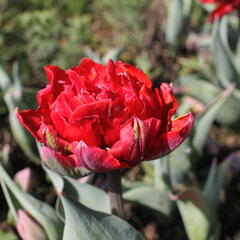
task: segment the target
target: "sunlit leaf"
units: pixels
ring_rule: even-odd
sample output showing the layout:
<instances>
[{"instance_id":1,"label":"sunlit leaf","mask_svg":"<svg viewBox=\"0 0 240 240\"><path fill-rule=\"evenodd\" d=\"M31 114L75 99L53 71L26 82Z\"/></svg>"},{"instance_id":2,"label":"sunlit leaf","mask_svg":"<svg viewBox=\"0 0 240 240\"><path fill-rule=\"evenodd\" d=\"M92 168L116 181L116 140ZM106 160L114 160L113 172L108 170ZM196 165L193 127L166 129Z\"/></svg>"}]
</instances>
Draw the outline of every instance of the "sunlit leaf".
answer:
<instances>
[{"instance_id":1,"label":"sunlit leaf","mask_svg":"<svg viewBox=\"0 0 240 240\"><path fill-rule=\"evenodd\" d=\"M61 176L56 173L45 167L46 168L44 168L54 185L58 193L62 192L67 196L79 202L85 206L97 211L105 212L106 213L110 213L110 206L108 194L102 190L96 187L89 184L83 183L77 180L70 177L65 177Z\"/></svg>"},{"instance_id":2,"label":"sunlit leaf","mask_svg":"<svg viewBox=\"0 0 240 240\"><path fill-rule=\"evenodd\" d=\"M122 197L126 200L138 203L155 210L159 212L161 214L166 217L168 217L172 214L173 208L173 204L171 200L170 200L167 192L159 189L153 186L147 186L143 187L138 187L125 192Z\"/></svg>"},{"instance_id":3,"label":"sunlit leaf","mask_svg":"<svg viewBox=\"0 0 240 240\"><path fill-rule=\"evenodd\" d=\"M177 201L177 205L185 227L189 240L217 240L219 231L219 224L217 221L217 217L216 210L213 205L212 206L199 191L195 189L191 189L181 193L176 197Z\"/></svg>"},{"instance_id":4,"label":"sunlit leaf","mask_svg":"<svg viewBox=\"0 0 240 240\"><path fill-rule=\"evenodd\" d=\"M215 59L215 64L217 72L223 86L226 88L233 82L240 84L240 79L239 70L235 62L234 56L230 49L227 36L228 36L227 31L227 15L220 20L219 21L215 21L215 25L213 30L212 47L213 52Z\"/></svg>"},{"instance_id":5,"label":"sunlit leaf","mask_svg":"<svg viewBox=\"0 0 240 240\"><path fill-rule=\"evenodd\" d=\"M208 135L210 128L212 124L215 119L218 112L229 97L232 93L234 89L234 86L232 85L224 92L218 97L212 103L207 110L195 125L195 132L193 140L193 145L198 154L202 154L202 149L204 145Z\"/></svg>"},{"instance_id":6,"label":"sunlit leaf","mask_svg":"<svg viewBox=\"0 0 240 240\"><path fill-rule=\"evenodd\" d=\"M63 204L65 215L65 222L63 240L98 240L102 239L107 240L125 239L132 240L143 240L143 237L131 226L123 220L115 216L92 210L77 202L73 201L66 197L61 196L61 200Z\"/></svg>"}]
</instances>

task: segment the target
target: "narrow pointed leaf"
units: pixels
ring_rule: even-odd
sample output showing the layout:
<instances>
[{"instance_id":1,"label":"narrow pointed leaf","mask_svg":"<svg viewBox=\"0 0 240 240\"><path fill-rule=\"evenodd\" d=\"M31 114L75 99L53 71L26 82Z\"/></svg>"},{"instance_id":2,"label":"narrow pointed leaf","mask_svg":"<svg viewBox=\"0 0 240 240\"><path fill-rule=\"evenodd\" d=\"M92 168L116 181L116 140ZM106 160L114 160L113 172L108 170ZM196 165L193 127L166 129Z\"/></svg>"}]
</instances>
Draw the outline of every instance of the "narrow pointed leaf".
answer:
<instances>
[{"instance_id":1,"label":"narrow pointed leaf","mask_svg":"<svg viewBox=\"0 0 240 240\"><path fill-rule=\"evenodd\" d=\"M195 132L193 140L193 144L194 148L199 155L203 154L202 153L202 149L204 145L208 135L211 126L216 117L217 114L223 105L230 96L234 90L234 86L232 84L230 87L217 98L215 100L195 125Z\"/></svg>"},{"instance_id":2,"label":"narrow pointed leaf","mask_svg":"<svg viewBox=\"0 0 240 240\"><path fill-rule=\"evenodd\" d=\"M216 86L211 83L196 76L196 77L192 76L191 78L187 79L181 79L181 88L183 88L184 94L189 95L195 98L203 103L207 105L211 102L218 96L222 93L222 89L221 88ZM238 124L238 122L240 118L240 106L239 102L240 100L239 93L235 88L234 94L229 97L222 106L219 110L216 115L216 121L217 121L222 124L227 125ZM226 111L228 111L228 114L226 114Z\"/></svg>"},{"instance_id":3,"label":"narrow pointed leaf","mask_svg":"<svg viewBox=\"0 0 240 240\"><path fill-rule=\"evenodd\" d=\"M7 73L0 67L0 86L1 90L5 93L10 88L11 84L11 80Z\"/></svg>"},{"instance_id":4,"label":"narrow pointed leaf","mask_svg":"<svg viewBox=\"0 0 240 240\"><path fill-rule=\"evenodd\" d=\"M213 205L212 206L199 191L195 189L189 189L182 193L177 196L177 205L185 227L189 240L218 240L219 223L217 221L217 217L216 210Z\"/></svg>"},{"instance_id":5,"label":"narrow pointed leaf","mask_svg":"<svg viewBox=\"0 0 240 240\"><path fill-rule=\"evenodd\" d=\"M219 198L221 189L224 183L224 180L225 178L230 165L228 158L227 158L218 166L216 165L216 161L213 161L207 180L204 187L204 194L212 203L217 204L219 203Z\"/></svg>"},{"instance_id":6,"label":"narrow pointed leaf","mask_svg":"<svg viewBox=\"0 0 240 240\"><path fill-rule=\"evenodd\" d=\"M174 47L178 47L182 42L182 38L184 37L185 33L185 29L189 15L191 11L192 4L192 0L171 0L169 4L168 24L166 30L166 38L168 43Z\"/></svg>"},{"instance_id":7,"label":"narrow pointed leaf","mask_svg":"<svg viewBox=\"0 0 240 240\"><path fill-rule=\"evenodd\" d=\"M233 82L237 82L239 87L240 81L239 69L237 67L233 54L230 49L227 37L228 36L227 31L227 17L228 16L224 17L220 20L215 22L215 25L213 31L213 37L212 48L215 59L215 64L217 72L223 86L226 88Z\"/></svg>"}]
</instances>

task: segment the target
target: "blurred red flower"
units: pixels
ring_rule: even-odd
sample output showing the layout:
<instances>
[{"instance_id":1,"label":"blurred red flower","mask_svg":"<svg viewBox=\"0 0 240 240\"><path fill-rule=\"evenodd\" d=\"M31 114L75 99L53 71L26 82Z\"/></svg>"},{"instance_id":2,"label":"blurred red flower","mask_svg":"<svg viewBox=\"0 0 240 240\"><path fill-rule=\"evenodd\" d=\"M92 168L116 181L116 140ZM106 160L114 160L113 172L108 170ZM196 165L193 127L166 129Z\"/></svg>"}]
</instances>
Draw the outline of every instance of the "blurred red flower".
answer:
<instances>
[{"instance_id":1,"label":"blurred red flower","mask_svg":"<svg viewBox=\"0 0 240 240\"><path fill-rule=\"evenodd\" d=\"M204 4L212 3L216 3L218 4L214 11L211 13L210 17L210 21L212 22L216 19L218 19L222 17L226 14L227 14L236 9L239 10L240 10L240 0L199 0Z\"/></svg>"},{"instance_id":2,"label":"blurred red flower","mask_svg":"<svg viewBox=\"0 0 240 240\"><path fill-rule=\"evenodd\" d=\"M39 106L37 110L32 109L21 111L17 109L17 117L23 125L42 145L43 152L50 154L65 168L85 168L92 171L99 172L111 171L116 169L133 167L143 161L161 157L169 153L182 143L189 134L192 128L194 120L193 115L189 113L174 120L170 120L177 110L177 102L173 95L172 87L167 83L162 83L160 87L153 90L151 80L140 70L130 65L110 60L106 66L97 63L84 57L80 65L65 71L55 66L46 66L45 69L49 84L36 95Z\"/></svg>"}]
</instances>

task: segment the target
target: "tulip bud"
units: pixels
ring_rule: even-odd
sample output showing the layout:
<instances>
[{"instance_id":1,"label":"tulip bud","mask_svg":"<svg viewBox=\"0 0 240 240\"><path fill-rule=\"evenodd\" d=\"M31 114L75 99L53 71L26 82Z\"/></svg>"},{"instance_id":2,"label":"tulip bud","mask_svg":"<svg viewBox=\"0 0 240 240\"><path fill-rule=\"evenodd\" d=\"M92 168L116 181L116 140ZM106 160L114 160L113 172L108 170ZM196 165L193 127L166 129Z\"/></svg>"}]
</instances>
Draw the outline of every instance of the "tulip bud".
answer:
<instances>
[{"instance_id":1,"label":"tulip bud","mask_svg":"<svg viewBox=\"0 0 240 240\"><path fill-rule=\"evenodd\" d=\"M16 173L14 177L14 181L19 184L22 190L26 192L32 191L31 190L33 186L33 174L31 169L29 168L25 168L21 170Z\"/></svg>"},{"instance_id":2,"label":"tulip bud","mask_svg":"<svg viewBox=\"0 0 240 240\"><path fill-rule=\"evenodd\" d=\"M16 227L21 239L26 240L46 240L48 239L46 234L40 225L30 216L24 211L20 209L19 211L18 209L18 216L17 223Z\"/></svg>"}]
</instances>

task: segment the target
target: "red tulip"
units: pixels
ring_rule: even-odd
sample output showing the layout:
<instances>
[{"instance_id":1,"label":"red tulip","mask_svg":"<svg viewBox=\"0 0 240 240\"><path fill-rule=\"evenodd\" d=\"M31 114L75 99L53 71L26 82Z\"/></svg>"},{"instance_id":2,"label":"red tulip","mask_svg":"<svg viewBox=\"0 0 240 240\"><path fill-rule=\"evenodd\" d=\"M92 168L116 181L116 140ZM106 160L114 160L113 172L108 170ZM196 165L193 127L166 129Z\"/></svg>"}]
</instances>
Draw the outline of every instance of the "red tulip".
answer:
<instances>
[{"instance_id":1,"label":"red tulip","mask_svg":"<svg viewBox=\"0 0 240 240\"><path fill-rule=\"evenodd\" d=\"M211 22L215 20L215 19L219 19L225 15L236 9L236 10L240 10L240 0L199 0L204 4L212 3L216 3L218 4L214 11L212 12L210 16L210 20Z\"/></svg>"},{"instance_id":2,"label":"red tulip","mask_svg":"<svg viewBox=\"0 0 240 240\"><path fill-rule=\"evenodd\" d=\"M42 155L48 166L58 164L61 168L74 170L82 168L97 172L111 171L116 169L133 167L143 161L161 157L169 153L182 143L189 134L192 128L194 120L193 115L189 113L174 120L170 120L177 110L177 102L173 95L172 87L167 83L162 83L159 89L152 89L152 82L142 71L130 65L120 62L114 63L111 59L106 66L97 63L84 57L80 65L65 71L55 66L46 66L45 68L49 84L36 95L39 106L37 110L17 110L17 117L23 125L42 145Z\"/></svg>"}]
</instances>

